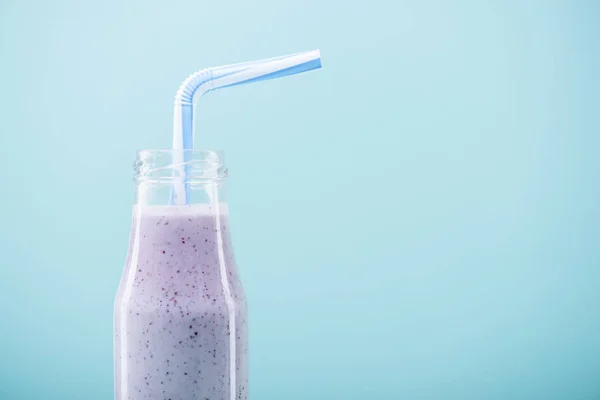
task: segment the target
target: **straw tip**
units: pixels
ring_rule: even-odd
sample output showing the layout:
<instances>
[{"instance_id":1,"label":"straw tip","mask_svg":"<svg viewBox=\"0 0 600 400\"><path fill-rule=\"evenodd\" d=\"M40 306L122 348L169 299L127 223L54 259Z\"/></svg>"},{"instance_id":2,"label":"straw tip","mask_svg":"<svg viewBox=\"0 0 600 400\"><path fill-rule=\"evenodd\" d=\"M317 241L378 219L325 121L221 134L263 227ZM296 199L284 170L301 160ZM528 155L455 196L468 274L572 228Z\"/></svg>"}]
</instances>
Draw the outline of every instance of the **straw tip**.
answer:
<instances>
[{"instance_id":1,"label":"straw tip","mask_svg":"<svg viewBox=\"0 0 600 400\"><path fill-rule=\"evenodd\" d=\"M316 60L317 66L317 68L321 68L322 66L322 62L321 53L319 49L317 49L312 51L311 52L315 60Z\"/></svg>"}]
</instances>

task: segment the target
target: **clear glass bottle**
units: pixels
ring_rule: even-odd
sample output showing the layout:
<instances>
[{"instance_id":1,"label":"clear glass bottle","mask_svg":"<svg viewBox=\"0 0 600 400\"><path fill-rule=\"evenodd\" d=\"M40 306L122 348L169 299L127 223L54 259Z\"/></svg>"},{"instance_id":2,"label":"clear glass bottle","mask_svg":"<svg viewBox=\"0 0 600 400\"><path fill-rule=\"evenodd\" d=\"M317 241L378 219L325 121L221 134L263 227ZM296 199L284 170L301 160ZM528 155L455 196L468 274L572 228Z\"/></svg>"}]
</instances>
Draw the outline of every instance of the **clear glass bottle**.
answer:
<instances>
[{"instance_id":1,"label":"clear glass bottle","mask_svg":"<svg viewBox=\"0 0 600 400\"><path fill-rule=\"evenodd\" d=\"M158 399L203 399L220 400L247 399L248 387L247 358L247 310L245 297L237 271L229 234L228 206L224 199L224 186L227 176L222 153L208 150L149 150L139 152L136 164L136 194L128 256L115 301L114 320L115 370L115 400ZM187 186L187 205L172 205L173 186L178 184ZM185 159L186 177L183 182L181 161Z\"/></svg>"}]
</instances>

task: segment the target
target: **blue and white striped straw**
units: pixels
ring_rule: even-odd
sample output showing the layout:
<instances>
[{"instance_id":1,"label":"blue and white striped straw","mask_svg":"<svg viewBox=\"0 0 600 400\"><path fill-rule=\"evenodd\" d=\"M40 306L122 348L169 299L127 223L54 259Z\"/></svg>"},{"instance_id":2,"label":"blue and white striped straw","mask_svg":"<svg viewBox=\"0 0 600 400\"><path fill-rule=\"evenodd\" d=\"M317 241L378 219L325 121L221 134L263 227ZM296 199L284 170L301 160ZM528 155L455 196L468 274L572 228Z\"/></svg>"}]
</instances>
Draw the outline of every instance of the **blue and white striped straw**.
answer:
<instances>
[{"instance_id":1,"label":"blue and white striped straw","mask_svg":"<svg viewBox=\"0 0 600 400\"><path fill-rule=\"evenodd\" d=\"M321 64L320 52L317 50L287 56L210 68L199 71L188 77L179 88L175 98L174 109L173 150L186 150L194 148L194 114L195 102L198 97L212 90L244 84L288 76L320 68ZM174 152L175 165L182 167L179 174L181 182L175 185L173 194L172 203L179 204L185 204L189 202L189 185L185 183L188 170L187 164L188 158L187 152Z\"/></svg>"}]
</instances>

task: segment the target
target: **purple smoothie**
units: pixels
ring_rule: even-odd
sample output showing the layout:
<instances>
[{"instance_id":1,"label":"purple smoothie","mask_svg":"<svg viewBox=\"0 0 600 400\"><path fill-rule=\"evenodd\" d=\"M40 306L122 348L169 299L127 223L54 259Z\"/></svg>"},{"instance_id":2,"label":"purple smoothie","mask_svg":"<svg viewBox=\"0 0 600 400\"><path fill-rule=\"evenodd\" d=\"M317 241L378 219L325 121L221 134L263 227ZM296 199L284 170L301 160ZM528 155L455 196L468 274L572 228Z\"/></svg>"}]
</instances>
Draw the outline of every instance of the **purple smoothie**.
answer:
<instances>
[{"instance_id":1,"label":"purple smoothie","mask_svg":"<svg viewBox=\"0 0 600 400\"><path fill-rule=\"evenodd\" d=\"M135 207L128 257L115 302L115 395L117 400L163 399L180 400L216 400L247 399L248 387L247 358L247 311L244 293L237 272L229 235L227 206L220 205L149 206Z\"/></svg>"}]
</instances>

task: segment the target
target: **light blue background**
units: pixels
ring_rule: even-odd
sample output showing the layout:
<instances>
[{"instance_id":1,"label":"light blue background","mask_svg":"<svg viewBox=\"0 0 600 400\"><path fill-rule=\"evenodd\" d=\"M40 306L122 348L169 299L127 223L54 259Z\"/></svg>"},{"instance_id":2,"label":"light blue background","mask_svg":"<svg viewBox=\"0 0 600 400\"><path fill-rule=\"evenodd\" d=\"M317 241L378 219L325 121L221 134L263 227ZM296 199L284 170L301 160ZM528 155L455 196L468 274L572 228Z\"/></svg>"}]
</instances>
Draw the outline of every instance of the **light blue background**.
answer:
<instances>
[{"instance_id":1,"label":"light blue background","mask_svg":"<svg viewBox=\"0 0 600 400\"><path fill-rule=\"evenodd\" d=\"M600 157L600 4L596 1L324 1L32 1L3 0L0 6L0 164L2 180L0 244L0 399L112 399L112 303L126 254L132 197L131 167L137 148L164 148L171 145L172 101L177 86L188 74L200 68L321 48L325 69L305 75L212 93L200 101L196 140L202 147L226 149L231 173L230 198L235 247L251 309L251 396L252 400L339 399L598 399L600 395Z\"/></svg>"}]
</instances>

